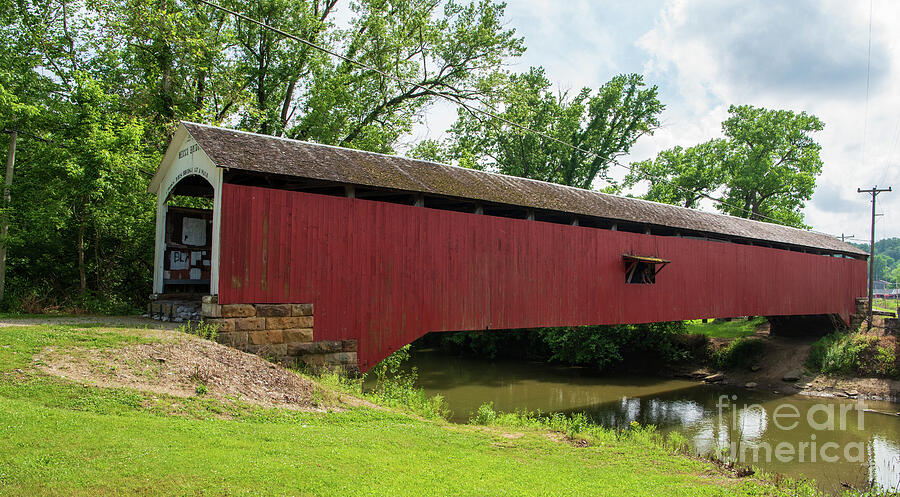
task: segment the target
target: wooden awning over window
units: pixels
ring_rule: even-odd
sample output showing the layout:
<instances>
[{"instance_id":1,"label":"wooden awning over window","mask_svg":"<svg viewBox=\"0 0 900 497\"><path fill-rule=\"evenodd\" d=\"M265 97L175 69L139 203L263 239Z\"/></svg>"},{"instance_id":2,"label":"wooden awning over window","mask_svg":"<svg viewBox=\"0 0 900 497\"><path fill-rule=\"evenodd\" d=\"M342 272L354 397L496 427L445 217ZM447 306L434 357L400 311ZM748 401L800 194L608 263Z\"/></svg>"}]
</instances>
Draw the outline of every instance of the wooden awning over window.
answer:
<instances>
[{"instance_id":1,"label":"wooden awning over window","mask_svg":"<svg viewBox=\"0 0 900 497\"><path fill-rule=\"evenodd\" d=\"M660 264L664 265L670 263L671 261L659 258L653 257L640 256L628 254L623 254L623 258L627 261L643 262L653 264Z\"/></svg>"},{"instance_id":2,"label":"wooden awning over window","mask_svg":"<svg viewBox=\"0 0 900 497\"><path fill-rule=\"evenodd\" d=\"M630 254L623 254L623 258L626 268L626 282L631 283L641 283L650 284L655 283L655 278L662 268L671 262L671 261L655 257L641 256Z\"/></svg>"}]
</instances>

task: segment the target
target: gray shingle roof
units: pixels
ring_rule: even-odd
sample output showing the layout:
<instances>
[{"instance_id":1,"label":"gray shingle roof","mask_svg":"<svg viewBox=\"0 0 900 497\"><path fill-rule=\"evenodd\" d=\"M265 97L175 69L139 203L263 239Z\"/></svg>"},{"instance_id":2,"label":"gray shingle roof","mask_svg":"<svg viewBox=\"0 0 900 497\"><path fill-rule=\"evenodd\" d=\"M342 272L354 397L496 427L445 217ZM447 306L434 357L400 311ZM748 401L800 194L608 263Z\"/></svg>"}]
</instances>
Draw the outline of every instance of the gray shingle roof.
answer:
<instances>
[{"instance_id":1,"label":"gray shingle roof","mask_svg":"<svg viewBox=\"0 0 900 497\"><path fill-rule=\"evenodd\" d=\"M181 123L218 167L423 193L584 215L789 245L860 255L864 252L829 235L773 224L603 193L524 178L508 176L430 162L244 132L187 122Z\"/></svg>"}]
</instances>

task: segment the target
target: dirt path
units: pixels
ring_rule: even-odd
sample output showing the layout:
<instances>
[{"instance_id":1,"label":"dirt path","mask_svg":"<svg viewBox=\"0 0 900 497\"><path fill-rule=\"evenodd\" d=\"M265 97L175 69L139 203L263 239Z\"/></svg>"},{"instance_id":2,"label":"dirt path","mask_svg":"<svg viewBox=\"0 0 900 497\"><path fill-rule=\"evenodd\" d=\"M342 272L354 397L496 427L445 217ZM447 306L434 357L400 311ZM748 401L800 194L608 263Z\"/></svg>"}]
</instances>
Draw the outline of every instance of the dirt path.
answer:
<instances>
[{"instance_id":1,"label":"dirt path","mask_svg":"<svg viewBox=\"0 0 900 497\"><path fill-rule=\"evenodd\" d=\"M900 381L881 378L860 378L856 377L840 378L808 373L805 366L812 345L819 337L792 337L772 336L769 332L769 327L767 322L759 327L753 337L762 341L764 345L762 353L754 368L757 371L739 370L730 371L725 374L725 383L739 386L756 385L751 388L783 393L794 393L811 396L852 398L859 397L875 400L888 400L896 402L900 399ZM787 378L797 378L788 382ZM714 342L723 340L714 338Z\"/></svg>"},{"instance_id":2,"label":"dirt path","mask_svg":"<svg viewBox=\"0 0 900 497\"><path fill-rule=\"evenodd\" d=\"M739 386L750 385L754 388L775 391L782 393L796 393L801 389L797 386L804 384L802 377L804 363L809 354L810 348L817 338L809 337L790 337L772 336L769 332L769 326L767 322L758 327L752 338L760 340L763 344L762 352L751 370L734 370L726 372L724 383ZM734 339L713 338L710 345L715 349L725 346ZM796 382L785 382L784 377L801 376L800 381Z\"/></svg>"}]
</instances>

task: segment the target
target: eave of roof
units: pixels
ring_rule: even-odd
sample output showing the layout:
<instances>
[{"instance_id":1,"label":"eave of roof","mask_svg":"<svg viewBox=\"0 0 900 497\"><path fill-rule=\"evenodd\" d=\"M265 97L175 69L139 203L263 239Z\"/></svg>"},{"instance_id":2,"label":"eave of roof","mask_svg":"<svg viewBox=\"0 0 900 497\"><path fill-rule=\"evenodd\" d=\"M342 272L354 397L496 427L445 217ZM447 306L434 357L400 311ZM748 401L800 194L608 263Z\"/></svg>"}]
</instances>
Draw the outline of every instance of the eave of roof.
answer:
<instances>
[{"instance_id":1,"label":"eave of roof","mask_svg":"<svg viewBox=\"0 0 900 497\"><path fill-rule=\"evenodd\" d=\"M810 248L855 255L867 255L863 251L830 235L779 225L577 188L525 178L509 176L431 162L251 133L189 122L181 122L184 127L218 167L261 173L300 177L326 181L469 199L473 200L570 213L726 236Z\"/></svg>"}]
</instances>

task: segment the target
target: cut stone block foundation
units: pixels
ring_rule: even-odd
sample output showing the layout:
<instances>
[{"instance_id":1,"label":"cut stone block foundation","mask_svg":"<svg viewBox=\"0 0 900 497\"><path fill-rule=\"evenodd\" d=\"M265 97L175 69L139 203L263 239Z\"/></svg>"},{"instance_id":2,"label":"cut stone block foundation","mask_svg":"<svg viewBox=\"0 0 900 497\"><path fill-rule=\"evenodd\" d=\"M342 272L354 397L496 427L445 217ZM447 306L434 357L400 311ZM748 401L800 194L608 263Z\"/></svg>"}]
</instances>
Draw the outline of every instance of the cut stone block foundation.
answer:
<instances>
[{"instance_id":1,"label":"cut stone block foundation","mask_svg":"<svg viewBox=\"0 0 900 497\"><path fill-rule=\"evenodd\" d=\"M356 340L328 341L315 341L313 305L308 303L286 304L218 304L216 296L205 296L202 302L202 317L205 322L219 326L217 341L222 344L236 348L245 352L257 354L272 360L292 365L304 364L314 370L339 369L353 373L358 372L357 345Z\"/></svg>"},{"instance_id":2,"label":"cut stone block foundation","mask_svg":"<svg viewBox=\"0 0 900 497\"><path fill-rule=\"evenodd\" d=\"M868 298L856 298L854 313L850 317L850 325L849 329L852 331L858 331L863 322L866 322L868 313Z\"/></svg>"}]
</instances>

